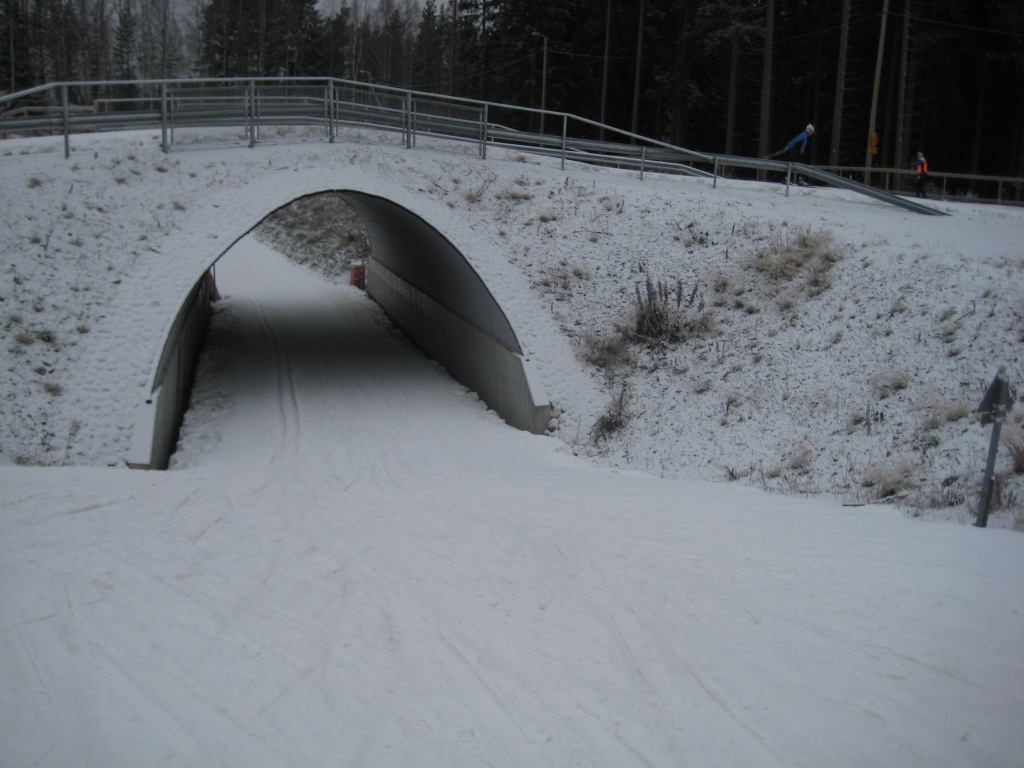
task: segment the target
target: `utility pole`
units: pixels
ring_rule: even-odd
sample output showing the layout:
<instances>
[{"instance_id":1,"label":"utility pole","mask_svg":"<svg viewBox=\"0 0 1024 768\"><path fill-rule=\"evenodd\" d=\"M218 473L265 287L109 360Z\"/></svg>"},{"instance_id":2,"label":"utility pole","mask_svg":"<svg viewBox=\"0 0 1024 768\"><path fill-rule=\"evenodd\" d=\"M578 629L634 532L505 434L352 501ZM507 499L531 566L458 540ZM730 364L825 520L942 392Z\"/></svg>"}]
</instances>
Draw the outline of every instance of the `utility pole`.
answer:
<instances>
[{"instance_id":1,"label":"utility pole","mask_svg":"<svg viewBox=\"0 0 1024 768\"><path fill-rule=\"evenodd\" d=\"M634 92L633 110L631 131L634 135L638 132L639 106L641 82L641 70L644 17L644 0L640 0L636 65ZM631 138L631 143L635 142L635 138Z\"/></svg>"},{"instance_id":2,"label":"utility pole","mask_svg":"<svg viewBox=\"0 0 1024 768\"><path fill-rule=\"evenodd\" d=\"M768 147L770 124L770 113L773 41L774 37L774 0L767 0L766 7L765 32L763 62L761 96L761 107L759 133L758 154L761 158L768 154ZM765 170L759 170L757 174L758 180L763 181L768 177Z\"/></svg>"},{"instance_id":3,"label":"utility pole","mask_svg":"<svg viewBox=\"0 0 1024 768\"><path fill-rule=\"evenodd\" d=\"M841 141L843 104L845 91L845 78L849 33L849 21L851 6L851 0L843 0L841 14L839 52L838 56L831 142L829 157L829 166L839 166L839 154Z\"/></svg>"},{"instance_id":4,"label":"utility pole","mask_svg":"<svg viewBox=\"0 0 1024 768\"><path fill-rule=\"evenodd\" d=\"M450 71L449 95L454 97L454 78L455 66L456 44L457 12L458 14L458 0L452 0L452 19L451 42Z\"/></svg>"},{"instance_id":5,"label":"utility pole","mask_svg":"<svg viewBox=\"0 0 1024 768\"><path fill-rule=\"evenodd\" d=\"M545 124L546 94L547 66L548 58L548 37L530 26L529 30L534 36L542 38L543 43L542 66L542 79L541 100L540 133L544 134Z\"/></svg>"},{"instance_id":6,"label":"utility pole","mask_svg":"<svg viewBox=\"0 0 1024 768\"><path fill-rule=\"evenodd\" d=\"M547 36L543 36L542 75L541 107L540 132L542 135L545 131L546 90L547 73L548 63L548 40Z\"/></svg>"},{"instance_id":7,"label":"utility pole","mask_svg":"<svg viewBox=\"0 0 1024 768\"><path fill-rule=\"evenodd\" d=\"M13 12L9 12L8 20L9 40L10 76L10 90L13 94L16 90L15 65L15 56L14 31L15 21ZM606 50L606 59L607 57L607 48Z\"/></svg>"},{"instance_id":8,"label":"utility pole","mask_svg":"<svg viewBox=\"0 0 1024 768\"><path fill-rule=\"evenodd\" d=\"M883 58L884 46L889 0L883 0L882 16L876 64L876 68L869 121L869 136L876 133L875 126L877 111L877 104ZM869 138L869 144L865 164L865 184L870 184L871 169L873 152L871 150L877 148L872 146Z\"/></svg>"},{"instance_id":9,"label":"utility pole","mask_svg":"<svg viewBox=\"0 0 1024 768\"><path fill-rule=\"evenodd\" d=\"M896 132L893 155L894 159L893 166L898 168L906 162L907 148L909 135L906 129L907 113L908 112L906 94L907 89L909 41L911 10L910 0L905 0L903 18L903 26L901 38L899 74L897 97L897 113Z\"/></svg>"},{"instance_id":10,"label":"utility pole","mask_svg":"<svg viewBox=\"0 0 1024 768\"><path fill-rule=\"evenodd\" d=\"M606 28L604 48L604 57L602 81L601 103L600 110L600 121L601 125L599 139L604 141L604 126L606 123L606 112L609 69L610 36L612 0L607 0L606 17Z\"/></svg>"}]
</instances>

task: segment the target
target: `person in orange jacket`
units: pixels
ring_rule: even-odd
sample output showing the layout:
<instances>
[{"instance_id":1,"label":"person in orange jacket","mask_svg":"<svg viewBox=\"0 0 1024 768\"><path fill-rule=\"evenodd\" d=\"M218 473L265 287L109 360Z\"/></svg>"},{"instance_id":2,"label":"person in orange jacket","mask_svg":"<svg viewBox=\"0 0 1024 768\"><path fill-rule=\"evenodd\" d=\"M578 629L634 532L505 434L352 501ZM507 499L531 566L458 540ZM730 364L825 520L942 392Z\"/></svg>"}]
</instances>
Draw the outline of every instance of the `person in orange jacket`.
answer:
<instances>
[{"instance_id":1,"label":"person in orange jacket","mask_svg":"<svg viewBox=\"0 0 1024 768\"><path fill-rule=\"evenodd\" d=\"M927 161L922 152L918 152L915 159L912 164L916 171L915 189L918 197L927 198L925 187L927 179L928 168Z\"/></svg>"}]
</instances>

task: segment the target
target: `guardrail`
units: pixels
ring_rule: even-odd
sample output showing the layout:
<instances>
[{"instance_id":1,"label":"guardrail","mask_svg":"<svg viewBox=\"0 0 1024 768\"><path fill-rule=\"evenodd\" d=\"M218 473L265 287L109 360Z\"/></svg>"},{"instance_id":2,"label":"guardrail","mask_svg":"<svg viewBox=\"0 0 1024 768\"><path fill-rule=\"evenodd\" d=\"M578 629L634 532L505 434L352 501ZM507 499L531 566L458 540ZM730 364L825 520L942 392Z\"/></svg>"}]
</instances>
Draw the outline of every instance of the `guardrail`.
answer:
<instances>
[{"instance_id":1,"label":"guardrail","mask_svg":"<svg viewBox=\"0 0 1024 768\"><path fill-rule=\"evenodd\" d=\"M238 127L250 147L266 139L276 127L313 126L331 143L347 128L368 128L389 133L410 148L429 136L473 145L484 160L490 147L560 158L562 170L569 161L636 171L675 174L712 179L716 185L724 168L781 173L788 189L794 173L919 213L943 214L937 209L814 167L780 161L699 153L570 114L387 87L331 78L205 78L180 80L93 81L55 83L0 97L0 134L62 133L66 158L70 156L72 133L134 129L159 129L164 152L176 146L176 132L193 128ZM562 129L557 133L531 131L529 126L538 118ZM73 98L91 103L91 107L72 104Z\"/></svg>"},{"instance_id":2,"label":"guardrail","mask_svg":"<svg viewBox=\"0 0 1024 768\"><path fill-rule=\"evenodd\" d=\"M930 171L928 175L929 191L937 196L1000 202L1019 203L1024 195L1024 178L1002 176ZM870 174L881 179L881 189L898 193L905 191L909 194L917 171L891 168L872 168ZM817 166L823 170L851 179L862 178L867 174L865 167L835 166Z\"/></svg>"}]
</instances>

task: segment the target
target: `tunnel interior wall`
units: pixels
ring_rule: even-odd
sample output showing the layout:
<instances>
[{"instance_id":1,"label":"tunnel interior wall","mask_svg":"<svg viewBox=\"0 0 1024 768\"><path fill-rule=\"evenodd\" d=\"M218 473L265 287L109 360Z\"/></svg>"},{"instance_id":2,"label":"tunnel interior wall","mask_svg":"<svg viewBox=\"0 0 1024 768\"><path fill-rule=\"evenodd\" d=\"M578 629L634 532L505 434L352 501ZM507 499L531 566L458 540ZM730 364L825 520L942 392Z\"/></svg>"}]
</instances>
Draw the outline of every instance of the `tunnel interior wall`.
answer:
<instances>
[{"instance_id":1,"label":"tunnel interior wall","mask_svg":"<svg viewBox=\"0 0 1024 768\"><path fill-rule=\"evenodd\" d=\"M442 364L455 379L476 392L482 400L510 425L537 434L543 434L549 420L551 407L530 361L510 350L401 278L375 259L371 258L368 265L366 283L367 292L428 355Z\"/></svg>"},{"instance_id":2,"label":"tunnel interior wall","mask_svg":"<svg viewBox=\"0 0 1024 768\"><path fill-rule=\"evenodd\" d=\"M176 448L180 426L188 403L199 354L202 348L211 315L210 300L213 280L212 272L208 272L195 284L179 311L167 335L162 353L153 377L154 384L149 396L137 411L127 463L129 467L139 469L166 469L171 455Z\"/></svg>"},{"instance_id":3,"label":"tunnel interior wall","mask_svg":"<svg viewBox=\"0 0 1024 768\"><path fill-rule=\"evenodd\" d=\"M515 334L504 313L481 278L463 256L438 230L410 211L386 199L362 193L340 191L339 195L358 212L368 231L372 256L367 266L367 291L407 334L463 384L476 392L482 400L510 425L538 434L543 433L550 418L550 402L530 360L525 358Z\"/></svg>"},{"instance_id":4,"label":"tunnel interior wall","mask_svg":"<svg viewBox=\"0 0 1024 768\"><path fill-rule=\"evenodd\" d=\"M368 231L372 255L367 266L367 291L411 338L447 369L454 378L476 392L487 405L512 426L541 435L550 419L550 402L530 361L525 358L511 325L487 286L461 253L437 229L412 212L386 199L363 193L345 191L338 194L358 212Z\"/></svg>"}]
</instances>

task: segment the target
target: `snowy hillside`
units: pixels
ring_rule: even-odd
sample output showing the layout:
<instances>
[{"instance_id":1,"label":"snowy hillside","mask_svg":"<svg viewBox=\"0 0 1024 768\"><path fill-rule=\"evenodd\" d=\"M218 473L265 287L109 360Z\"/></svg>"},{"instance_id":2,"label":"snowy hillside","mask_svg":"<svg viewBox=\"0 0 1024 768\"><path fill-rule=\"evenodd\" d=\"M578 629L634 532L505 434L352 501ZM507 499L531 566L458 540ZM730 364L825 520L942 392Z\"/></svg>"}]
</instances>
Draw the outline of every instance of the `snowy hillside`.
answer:
<instances>
[{"instance_id":1,"label":"snowy hillside","mask_svg":"<svg viewBox=\"0 0 1024 768\"><path fill-rule=\"evenodd\" d=\"M971 520L988 442L971 414L1000 364L1014 385L1021 380L1024 339L1024 212L1017 208L940 203L952 216L927 218L834 190L795 188L787 199L781 187L724 181L713 190L707 182L576 169L567 175L523 157L485 163L458 155L345 144L330 149L349 165L383 173L446 212L435 224L452 237L468 229L519 274L520 283L498 298L516 312L523 289L534 294L522 317L546 306L549 320L526 343L548 361L546 382L559 407L558 437L594 460L674 478L733 480L776 491L826 493L852 504L887 498L916 516ZM9 178L5 215L4 355L8 389L0 457L9 464L117 463L127 441L124 409L110 405L101 425L68 405L82 374L72 366L81 349L96 343L90 329L125 299L120 286L135 263L158 253L166 236L189 226L193 205L261 173L252 150L194 150L163 156L146 135L141 142L96 136L96 151L63 161L55 141L9 142L3 158ZM697 318L708 326L669 344L630 335L639 297L645 302L652 286L689 328ZM995 525L1018 526L1024 513L1024 488L1007 449L1024 445L1019 427L1009 426L1001 460ZM271 166L324 166L324 147L262 147ZM347 244L359 239L352 227L327 221L318 232L341 253L341 280ZM118 360L123 375L143 383L150 361ZM566 367L563 348L548 337L559 326L578 357ZM283 249L302 254L301 238ZM582 384L577 372L585 368L593 386Z\"/></svg>"},{"instance_id":2,"label":"snowy hillside","mask_svg":"<svg viewBox=\"0 0 1024 768\"><path fill-rule=\"evenodd\" d=\"M327 151L385 186L396 182L435 210L434 223L456 241L466 232L489 253L467 253L479 270L493 269L495 256L506 265L498 300L523 318L520 331L534 355L547 359L546 383L559 408L558 437L592 460L672 478L738 481L772 491L829 494L850 504L887 498L915 516L966 521L973 517L988 440L971 414L1000 364L1014 386L1022 379L1024 339L1024 212L1017 208L941 202L949 217L922 217L843 192L796 187L787 199L782 187L724 181L713 190L707 182L575 169L569 174L521 156L504 161L375 146L260 147L256 150L199 149L162 156L149 136L138 142L96 136L96 151L63 161L54 142L10 142L2 160L11 179L5 204L4 358L9 389L0 458L10 464L117 463L127 441L124 409L109 405L100 427L70 406L82 374L72 366L82 347L96 344L90 328L125 300L122 280L164 247L157 241L188 227L196 204L257 180L272 165L266 185L278 186L281 168L309 165L323 173ZM1021 429L1010 425L1001 455L995 525L1018 526L1024 514L1024 488L1008 449L1024 446ZM689 331L670 344L632 334L638 299L646 301L652 286ZM352 227L326 222L320 232L342 255L333 277L343 279L347 245L359 239ZM151 362L118 360L121 375L142 382ZM283 250L303 254L301 238ZM549 314L535 329L539 306ZM576 359L565 360L566 339Z\"/></svg>"},{"instance_id":3,"label":"snowy hillside","mask_svg":"<svg viewBox=\"0 0 1024 768\"><path fill-rule=\"evenodd\" d=\"M1024 336L1024 297L1016 287L1024 259L986 255L1013 252L986 245L945 261L919 243L896 255L884 236L856 244L841 242L832 228L755 216L741 223L721 210L672 215L661 236L627 234L639 246L619 251L609 245L617 225L631 221L625 201L638 193L629 188L619 200L605 198L583 210L503 210L492 215L505 226L533 227L535 214L541 243L565 235L560 229L591 225L583 250L520 244L527 272L583 358L605 374L610 410L594 425L562 417L558 435L589 456L668 477L741 480L784 493L830 493L852 504L883 499L901 503L913 516L972 520L979 477L969 469L983 463L984 437L970 416L988 385L983 360L1019 367ZM327 195L302 201L256 234L295 258L338 280L336 254L356 239L357 220L342 229L343 243L319 235L326 222L348 221L344 204ZM1005 433L998 503L1004 524L1022 524L1021 485L1013 476L1014 452L1024 450L1024 437L1013 423ZM653 338L635 330L637 307L650 308L652 295L678 320L678 338ZM1010 231L1022 224L1018 211L993 211L997 221L1009 218ZM910 215L909 222L926 229L935 222ZM973 217L979 212L965 206L947 207Z\"/></svg>"}]
</instances>

